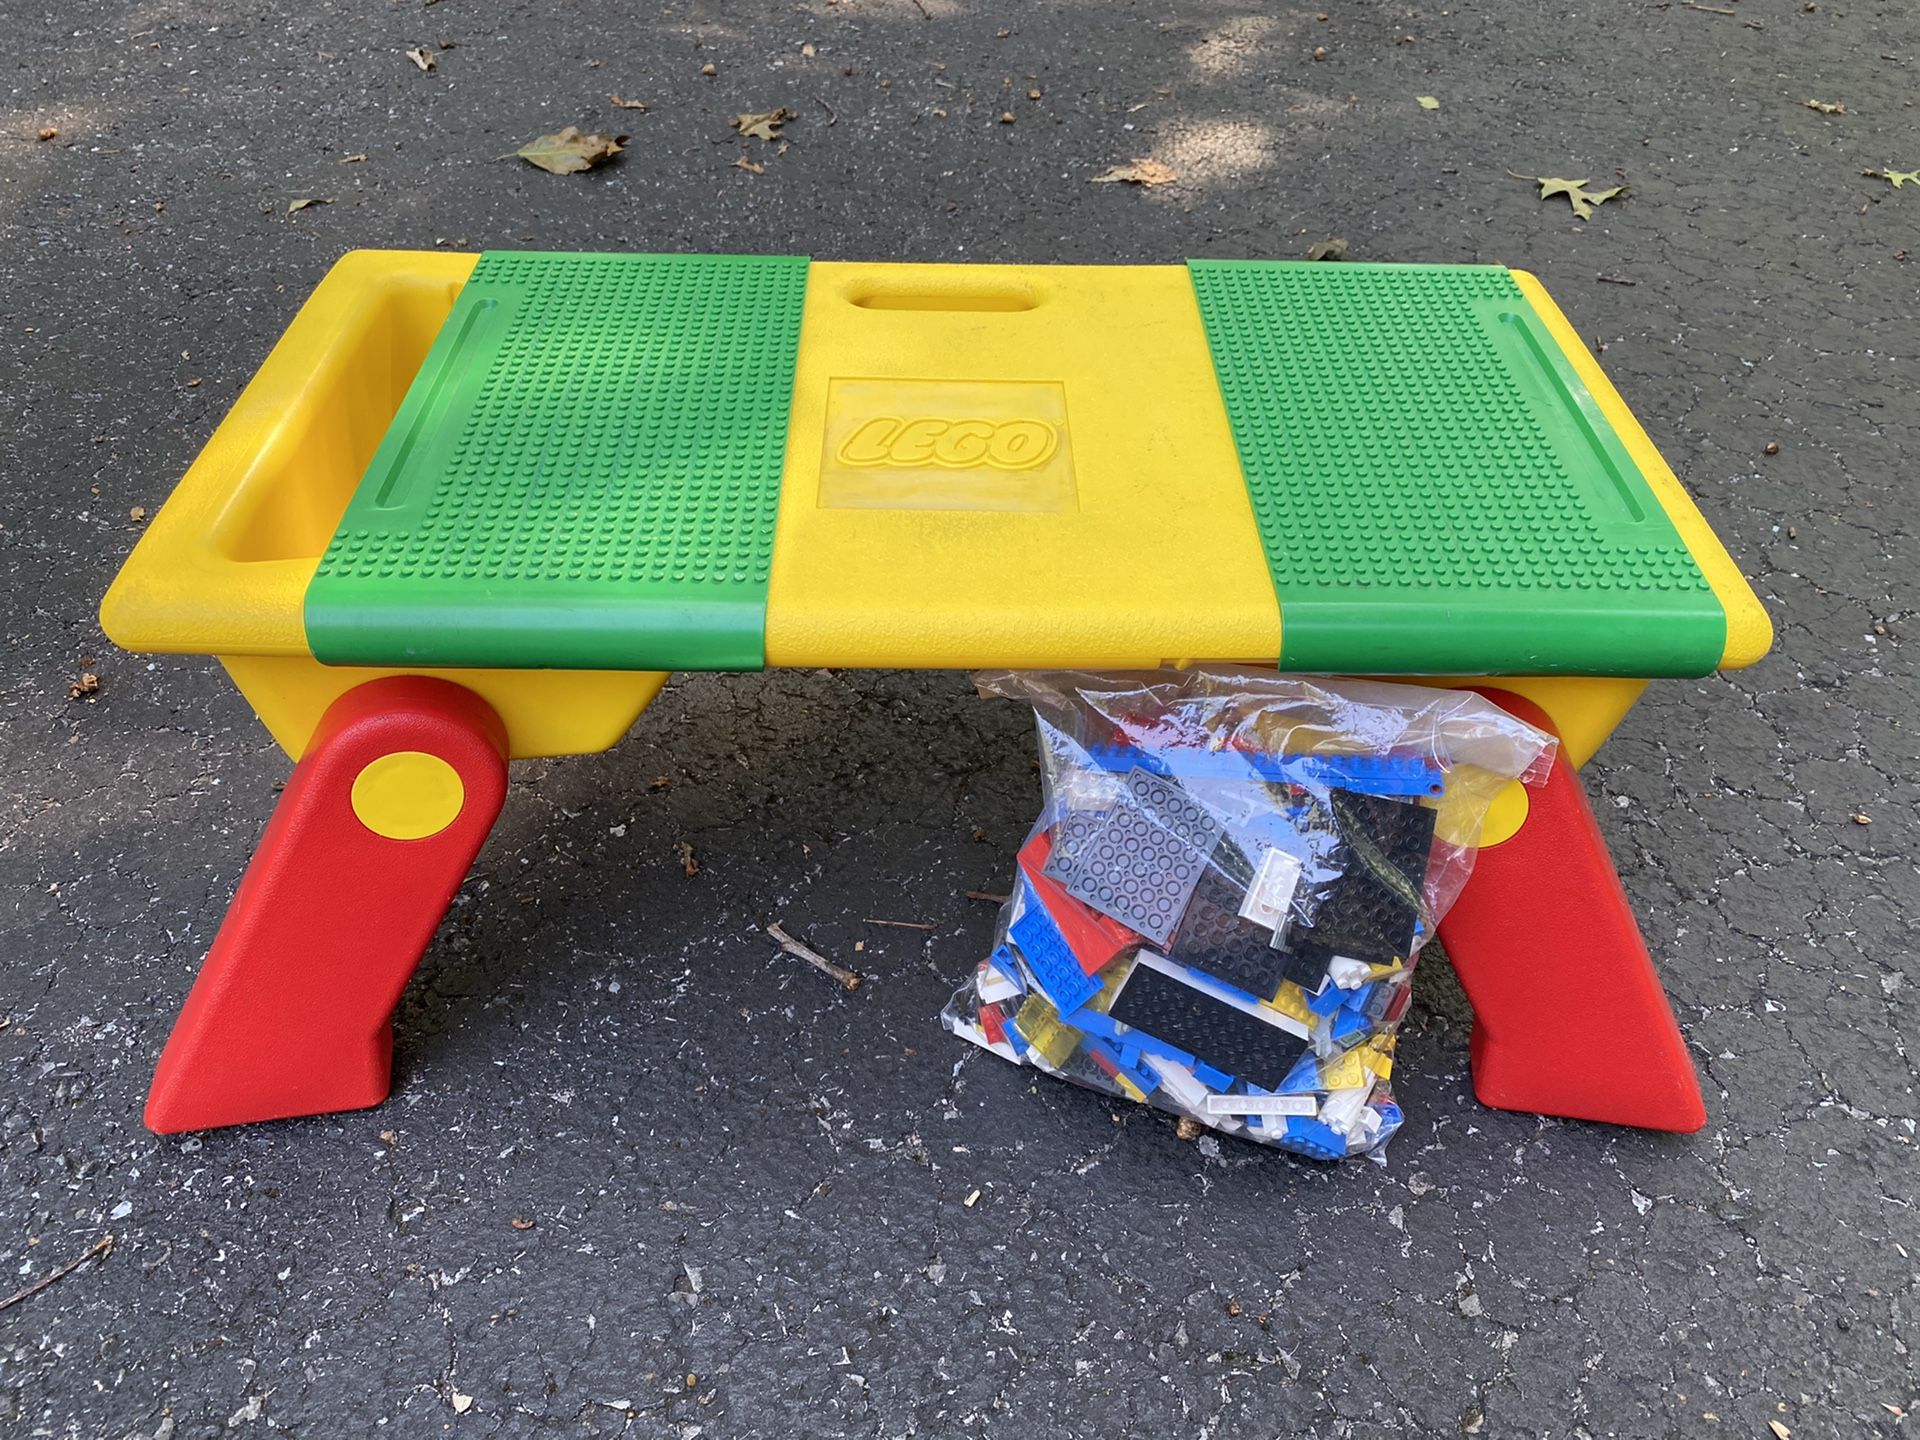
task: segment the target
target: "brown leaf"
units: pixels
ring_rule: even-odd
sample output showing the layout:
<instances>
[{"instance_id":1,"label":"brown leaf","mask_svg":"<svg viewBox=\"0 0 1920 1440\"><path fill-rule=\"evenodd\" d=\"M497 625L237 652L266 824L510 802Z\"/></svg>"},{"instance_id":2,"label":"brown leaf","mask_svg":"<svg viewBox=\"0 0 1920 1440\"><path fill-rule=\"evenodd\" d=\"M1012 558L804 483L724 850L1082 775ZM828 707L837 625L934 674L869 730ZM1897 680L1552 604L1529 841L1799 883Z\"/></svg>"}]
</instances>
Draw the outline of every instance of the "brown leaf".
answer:
<instances>
[{"instance_id":1,"label":"brown leaf","mask_svg":"<svg viewBox=\"0 0 1920 1440\"><path fill-rule=\"evenodd\" d=\"M739 168L756 175L762 175L766 172L764 166L754 162L743 155L736 158L732 163L732 168Z\"/></svg>"},{"instance_id":2,"label":"brown leaf","mask_svg":"<svg viewBox=\"0 0 1920 1440\"><path fill-rule=\"evenodd\" d=\"M794 111L782 105L771 111L759 114L744 113L734 116L730 123L737 132L743 136L772 140L779 138L779 130L786 123L795 118Z\"/></svg>"},{"instance_id":3,"label":"brown leaf","mask_svg":"<svg viewBox=\"0 0 1920 1440\"><path fill-rule=\"evenodd\" d=\"M1817 99L1809 98L1804 102L1806 106L1824 115L1847 114L1845 102L1823 102Z\"/></svg>"},{"instance_id":4,"label":"brown leaf","mask_svg":"<svg viewBox=\"0 0 1920 1440\"><path fill-rule=\"evenodd\" d=\"M680 864L684 875L690 878L700 873L701 865L694 852L694 848L690 842L682 840L675 844Z\"/></svg>"},{"instance_id":5,"label":"brown leaf","mask_svg":"<svg viewBox=\"0 0 1920 1440\"><path fill-rule=\"evenodd\" d=\"M1180 1116L1176 1124L1176 1134L1179 1139L1190 1142L1198 1139L1204 1132L1204 1128L1197 1120L1187 1116Z\"/></svg>"},{"instance_id":6,"label":"brown leaf","mask_svg":"<svg viewBox=\"0 0 1920 1440\"><path fill-rule=\"evenodd\" d=\"M622 98L616 93L610 93L608 97L609 102L613 107L644 112L649 109L647 102L633 99Z\"/></svg>"},{"instance_id":7,"label":"brown leaf","mask_svg":"<svg viewBox=\"0 0 1920 1440\"><path fill-rule=\"evenodd\" d=\"M82 674L68 685L68 695L70 700L86 699L88 703L92 703L100 687L100 681L97 675L89 671Z\"/></svg>"},{"instance_id":8,"label":"brown leaf","mask_svg":"<svg viewBox=\"0 0 1920 1440\"><path fill-rule=\"evenodd\" d=\"M421 46L405 51L406 58L410 60L423 72L430 72L436 68L436 58Z\"/></svg>"},{"instance_id":9,"label":"brown leaf","mask_svg":"<svg viewBox=\"0 0 1920 1440\"><path fill-rule=\"evenodd\" d=\"M1139 159L1127 164L1113 166L1093 178L1093 183L1128 183L1148 187L1176 182L1179 174L1162 162L1150 159Z\"/></svg>"},{"instance_id":10,"label":"brown leaf","mask_svg":"<svg viewBox=\"0 0 1920 1440\"><path fill-rule=\"evenodd\" d=\"M40 142L50 141L58 137L60 132L57 127L49 125L39 129L36 138Z\"/></svg>"},{"instance_id":11,"label":"brown leaf","mask_svg":"<svg viewBox=\"0 0 1920 1440\"><path fill-rule=\"evenodd\" d=\"M581 132L577 127L570 125L557 132L539 137L514 152L516 156L552 174L565 175L586 171L620 153L628 136Z\"/></svg>"},{"instance_id":12,"label":"brown leaf","mask_svg":"<svg viewBox=\"0 0 1920 1440\"><path fill-rule=\"evenodd\" d=\"M526 1231L534 1229L536 1225L536 1221L516 1216L510 1221L512 1228L518 1231Z\"/></svg>"},{"instance_id":13,"label":"brown leaf","mask_svg":"<svg viewBox=\"0 0 1920 1440\"><path fill-rule=\"evenodd\" d=\"M305 197L292 200L288 204L287 213L291 214L312 207L331 203L328 199L322 198Z\"/></svg>"}]
</instances>

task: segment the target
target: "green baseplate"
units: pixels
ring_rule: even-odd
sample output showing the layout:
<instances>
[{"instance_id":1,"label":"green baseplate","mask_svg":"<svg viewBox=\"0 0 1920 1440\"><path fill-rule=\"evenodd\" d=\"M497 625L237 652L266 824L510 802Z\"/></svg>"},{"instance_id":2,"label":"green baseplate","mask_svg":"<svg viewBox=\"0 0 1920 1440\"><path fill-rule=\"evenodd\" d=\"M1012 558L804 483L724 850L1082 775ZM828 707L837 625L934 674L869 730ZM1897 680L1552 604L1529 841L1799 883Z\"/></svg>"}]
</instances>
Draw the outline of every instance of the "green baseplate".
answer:
<instances>
[{"instance_id":1,"label":"green baseplate","mask_svg":"<svg viewBox=\"0 0 1920 1440\"><path fill-rule=\"evenodd\" d=\"M477 263L369 467L305 595L305 625L313 654L334 664L636 669L754 669L764 665L764 614L808 261L802 257L613 255L488 252Z\"/></svg>"},{"instance_id":2,"label":"green baseplate","mask_svg":"<svg viewBox=\"0 0 1920 1440\"><path fill-rule=\"evenodd\" d=\"M1419 674L1603 674L1651 677L1706 674L1721 659L1726 614L1638 467L1504 267L1233 261L1192 261L1189 268L1281 610L1283 669Z\"/></svg>"},{"instance_id":3,"label":"green baseplate","mask_svg":"<svg viewBox=\"0 0 1920 1440\"><path fill-rule=\"evenodd\" d=\"M368 468L306 594L305 622L314 655L335 664L638 669L752 669L764 665L765 608L808 263L804 258L488 253L480 259ZM1698 675L1719 662L1726 628L1723 610L1636 465L1504 268L1194 261L1189 270L1283 618L1281 666L1305 672Z\"/></svg>"}]
</instances>

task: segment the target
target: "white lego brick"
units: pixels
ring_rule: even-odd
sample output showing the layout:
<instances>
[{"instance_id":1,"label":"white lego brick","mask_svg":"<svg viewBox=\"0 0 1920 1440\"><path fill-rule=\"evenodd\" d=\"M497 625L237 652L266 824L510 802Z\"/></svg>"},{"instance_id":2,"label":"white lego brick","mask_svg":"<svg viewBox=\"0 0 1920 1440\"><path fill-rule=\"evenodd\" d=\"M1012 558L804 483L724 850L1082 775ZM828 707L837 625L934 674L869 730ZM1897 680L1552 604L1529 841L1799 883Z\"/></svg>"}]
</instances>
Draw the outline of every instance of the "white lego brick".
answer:
<instances>
[{"instance_id":1,"label":"white lego brick","mask_svg":"<svg viewBox=\"0 0 1920 1440\"><path fill-rule=\"evenodd\" d=\"M1354 990L1365 984L1374 967L1368 962L1336 954L1329 963L1328 975L1333 984L1343 989Z\"/></svg>"},{"instance_id":2,"label":"white lego brick","mask_svg":"<svg viewBox=\"0 0 1920 1440\"><path fill-rule=\"evenodd\" d=\"M1329 1094L1319 1107L1319 1119L1351 1141L1360 1122L1360 1115L1367 1110L1366 1102L1373 1088L1370 1084L1335 1091Z\"/></svg>"},{"instance_id":3,"label":"white lego brick","mask_svg":"<svg viewBox=\"0 0 1920 1440\"><path fill-rule=\"evenodd\" d=\"M982 1003L990 1004L1020 996L1025 992L1018 983L1008 977L994 965L983 965L976 975L976 991Z\"/></svg>"},{"instance_id":4,"label":"white lego brick","mask_svg":"<svg viewBox=\"0 0 1920 1440\"><path fill-rule=\"evenodd\" d=\"M1270 848L1262 855L1259 866L1239 909L1240 916L1277 932L1285 928L1291 903L1302 874L1301 861L1284 851Z\"/></svg>"},{"instance_id":5,"label":"white lego brick","mask_svg":"<svg viewBox=\"0 0 1920 1440\"><path fill-rule=\"evenodd\" d=\"M1314 1117L1319 1109L1313 1095L1258 1094L1254 1095L1224 1095L1211 1093L1206 1096L1206 1108L1211 1116L1295 1116Z\"/></svg>"}]
</instances>

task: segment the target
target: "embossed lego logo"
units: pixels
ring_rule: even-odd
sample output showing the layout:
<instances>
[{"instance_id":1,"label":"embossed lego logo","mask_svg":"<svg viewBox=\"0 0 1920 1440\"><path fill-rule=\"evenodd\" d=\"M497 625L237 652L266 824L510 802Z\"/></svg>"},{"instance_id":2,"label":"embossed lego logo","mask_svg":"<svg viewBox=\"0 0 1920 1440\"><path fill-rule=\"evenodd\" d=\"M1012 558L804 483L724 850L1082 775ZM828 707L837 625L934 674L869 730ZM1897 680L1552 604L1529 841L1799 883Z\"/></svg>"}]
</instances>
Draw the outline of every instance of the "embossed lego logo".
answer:
<instances>
[{"instance_id":1,"label":"embossed lego logo","mask_svg":"<svg viewBox=\"0 0 1920 1440\"><path fill-rule=\"evenodd\" d=\"M1078 508L1064 389L1058 382L836 378L829 380L818 504L832 508L1058 511Z\"/></svg>"},{"instance_id":2,"label":"embossed lego logo","mask_svg":"<svg viewBox=\"0 0 1920 1440\"><path fill-rule=\"evenodd\" d=\"M856 467L882 466L912 468L931 465L959 469L984 465L1006 471L1028 470L1044 464L1058 448L1058 431L1051 425L1036 419L999 420L880 416L860 425L839 449L837 457L841 464Z\"/></svg>"}]
</instances>

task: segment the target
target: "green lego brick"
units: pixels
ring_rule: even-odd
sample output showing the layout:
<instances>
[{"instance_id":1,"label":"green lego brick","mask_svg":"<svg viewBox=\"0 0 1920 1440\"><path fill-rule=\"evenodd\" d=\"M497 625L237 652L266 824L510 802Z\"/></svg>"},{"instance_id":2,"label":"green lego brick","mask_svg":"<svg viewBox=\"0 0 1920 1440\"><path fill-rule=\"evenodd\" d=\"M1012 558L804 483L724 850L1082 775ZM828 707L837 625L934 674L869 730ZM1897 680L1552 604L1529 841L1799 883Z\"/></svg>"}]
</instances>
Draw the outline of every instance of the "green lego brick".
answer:
<instances>
[{"instance_id":1,"label":"green lego brick","mask_svg":"<svg viewBox=\"0 0 1920 1440\"><path fill-rule=\"evenodd\" d=\"M308 643L319 660L337 664L637 669L751 669L763 666L765 607L808 260L794 257L489 252L481 257L372 460L305 595Z\"/></svg>"},{"instance_id":2,"label":"green lego brick","mask_svg":"<svg viewBox=\"0 0 1920 1440\"><path fill-rule=\"evenodd\" d=\"M1292 670L1430 674L1567 673L1644 676L1704 675L1721 659L1726 615L1646 479L1506 269L1498 267L1194 260L1188 266L1282 614L1282 667Z\"/></svg>"}]
</instances>

